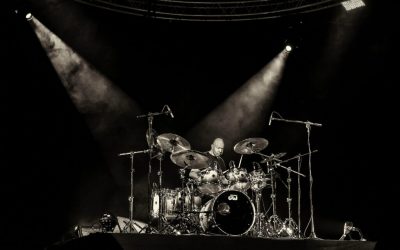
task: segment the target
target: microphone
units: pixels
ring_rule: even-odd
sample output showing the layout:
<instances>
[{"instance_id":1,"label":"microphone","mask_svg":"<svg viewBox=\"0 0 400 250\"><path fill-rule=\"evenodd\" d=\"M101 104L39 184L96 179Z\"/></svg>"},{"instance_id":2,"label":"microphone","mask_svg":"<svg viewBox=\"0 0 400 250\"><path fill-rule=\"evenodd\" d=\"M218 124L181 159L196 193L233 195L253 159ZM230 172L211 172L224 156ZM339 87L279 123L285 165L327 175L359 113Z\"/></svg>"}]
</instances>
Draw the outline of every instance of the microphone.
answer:
<instances>
[{"instance_id":1,"label":"microphone","mask_svg":"<svg viewBox=\"0 0 400 250\"><path fill-rule=\"evenodd\" d=\"M272 112L271 113L269 120L268 126L270 126L272 121L274 111Z\"/></svg>"},{"instance_id":2,"label":"microphone","mask_svg":"<svg viewBox=\"0 0 400 250\"><path fill-rule=\"evenodd\" d=\"M170 118L174 118L174 116L169 106L167 105L164 106L166 107L168 111L166 112L172 117Z\"/></svg>"}]
</instances>

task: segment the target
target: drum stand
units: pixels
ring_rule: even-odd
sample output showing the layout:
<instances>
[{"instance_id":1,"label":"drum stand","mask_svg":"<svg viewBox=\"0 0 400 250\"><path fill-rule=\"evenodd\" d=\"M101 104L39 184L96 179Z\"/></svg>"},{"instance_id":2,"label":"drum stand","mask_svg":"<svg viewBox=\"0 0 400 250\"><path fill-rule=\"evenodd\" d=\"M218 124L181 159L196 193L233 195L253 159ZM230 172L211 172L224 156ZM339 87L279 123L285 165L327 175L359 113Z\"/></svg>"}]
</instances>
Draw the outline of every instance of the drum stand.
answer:
<instances>
[{"instance_id":1,"label":"drum stand","mask_svg":"<svg viewBox=\"0 0 400 250\"><path fill-rule=\"evenodd\" d=\"M271 196L270 196L272 201L273 215L269 217L268 222L267 235L271 237L278 237L281 231L283 225L282 221L278 216L276 213L276 190L275 173L274 166L269 166L268 170L271 176Z\"/></svg>"},{"instance_id":2,"label":"drum stand","mask_svg":"<svg viewBox=\"0 0 400 250\"><path fill-rule=\"evenodd\" d=\"M183 234L200 233L200 226L190 217L193 212L193 194L189 191L186 195L185 185L185 172L188 166L185 167L179 170L181 182L181 189L182 194L180 198L180 204L179 210L176 211L178 214L171 223L167 223L163 230L167 230L168 232L172 231L172 234L176 234L178 235ZM190 206L187 208L185 208L185 203L187 194L189 195L190 201Z\"/></svg>"},{"instance_id":3,"label":"drum stand","mask_svg":"<svg viewBox=\"0 0 400 250\"><path fill-rule=\"evenodd\" d=\"M255 224L253 230L253 236L258 237L266 237L265 230L264 226L265 227L264 223L263 223L265 219L265 215L264 214L259 211L261 211L260 206L260 201L262 197L262 189L257 189L256 191L255 189L256 197L256 211Z\"/></svg>"},{"instance_id":4,"label":"drum stand","mask_svg":"<svg viewBox=\"0 0 400 250\"><path fill-rule=\"evenodd\" d=\"M309 195L310 201L310 218L309 223L311 223L311 231L309 236L307 237L310 239L319 239L316 235L315 231L314 218L314 213L313 198L312 194L313 181L311 163L311 153L312 155L310 140L311 126L321 127L323 125L318 123L314 123L309 121L304 122L304 121L293 120L289 120L281 118L277 118L273 117L271 113L270 122L274 120L292 123L296 123L303 124L306 126L307 132L307 137L308 155L309 177Z\"/></svg>"},{"instance_id":5,"label":"drum stand","mask_svg":"<svg viewBox=\"0 0 400 250\"><path fill-rule=\"evenodd\" d=\"M288 186L288 196L286 200L287 200L288 206L288 218L285 219L281 232L281 236L288 236L292 238L297 238L298 234L298 227L296 224L296 223L291 216L291 200L292 202L291 195L291 179L290 172L291 174L291 169L290 167L286 170L288 170L288 176L287 180Z\"/></svg>"}]
</instances>

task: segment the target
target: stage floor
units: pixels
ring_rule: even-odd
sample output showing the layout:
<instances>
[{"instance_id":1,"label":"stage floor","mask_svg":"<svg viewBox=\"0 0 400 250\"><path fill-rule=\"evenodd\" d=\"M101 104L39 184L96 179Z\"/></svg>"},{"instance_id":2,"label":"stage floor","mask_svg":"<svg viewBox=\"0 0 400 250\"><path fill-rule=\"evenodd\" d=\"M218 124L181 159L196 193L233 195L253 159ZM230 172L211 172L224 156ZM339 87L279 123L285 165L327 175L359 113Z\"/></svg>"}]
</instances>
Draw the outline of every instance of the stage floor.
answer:
<instances>
[{"instance_id":1,"label":"stage floor","mask_svg":"<svg viewBox=\"0 0 400 250\"><path fill-rule=\"evenodd\" d=\"M375 249L376 242L368 241L351 241L347 240L343 241L333 240L305 239L275 239L248 237L244 236L202 235L176 235L154 234L134 234L112 233L96 233L79 238L56 244L48 248L48 250L59 250L63 249L67 250L79 249L112 250L117 249L122 250L130 249L151 250L155 249L172 250L216 250L255 249L282 250L290 249L303 250L369 250Z\"/></svg>"}]
</instances>

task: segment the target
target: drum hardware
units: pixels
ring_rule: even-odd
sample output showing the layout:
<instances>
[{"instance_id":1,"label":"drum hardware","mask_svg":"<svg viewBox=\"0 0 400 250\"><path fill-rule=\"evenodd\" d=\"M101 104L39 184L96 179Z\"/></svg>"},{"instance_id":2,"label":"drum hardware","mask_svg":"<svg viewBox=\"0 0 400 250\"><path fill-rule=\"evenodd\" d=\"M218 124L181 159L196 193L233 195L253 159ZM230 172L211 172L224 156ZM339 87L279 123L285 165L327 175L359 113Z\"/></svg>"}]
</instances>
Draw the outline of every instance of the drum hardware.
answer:
<instances>
[{"instance_id":1,"label":"drum hardware","mask_svg":"<svg viewBox=\"0 0 400 250\"><path fill-rule=\"evenodd\" d=\"M254 236L259 237L263 237L267 236L265 233L265 228L264 224L265 220L265 216L264 213L261 212L260 203L262 195L261 193L262 189L259 189L255 191L256 197L256 211L255 224L253 228Z\"/></svg>"},{"instance_id":2,"label":"drum hardware","mask_svg":"<svg viewBox=\"0 0 400 250\"><path fill-rule=\"evenodd\" d=\"M271 154L270 156L260 153L255 153L259 155L264 159L259 162L261 163L266 163L270 161L276 161L281 162L280 158L286 155L285 151L277 154Z\"/></svg>"},{"instance_id":3,"label":"drum hardware","mask_svg":"<svg viewBox=\"0 0 400 250\"><path fill-rule=\"evenodd\" d=\"M291 216L291 200L292 202L291 195L291 169L289 166L287 169L288 175L287 180L288 186L287 184L288 196L286 200L288 204L288 216L283 223L282 231L281 232L281 236L287 236L292 238L296 238L299 236L298 227L295 222Z\"/></svg>"},{"instance_id":4,"label":"drum hardware","mask_svg":"<svg viewBox=\"0 0 400 250\"><path fill-rule=\"evenodd\" d=\"M310 218L309 223L311 223L311 230L310 234L308 238L313 239L318 239L315 232L314 217L314 211L312 193L313 181L311 163L311 155L312 155L310 139L311 130L311 126L321 127L322 125L323 124L315 123L308 121L291 120L283 119L277 112L273 111L270 116L269 123L269 125L271 125L271 121L274 120L285 122L292 123L304 124L306 128L307 132L307 137L308 155L309 177L309 187L310 209ZM274 113L278 114L281 118L277 118L273 117Z\"/></svg>"},{"instance_id":5,"label":"drum hardware","mask_svg":"<svg viewBox=\"0 0 400 250\"><path fill-rule=\"evenodd\" d=\"M270 237L278 237L283 225L282 221L278 216L276 212L276 180L275 182L276 175L275 168L274 164L267 163L268 174L269 173L271 177L271 195L270 195L272 207L272 215L268 218L267 223L267 235Z\"/></svg>"},{"instance_id":6,"label":"drum hardware","mask_svg":"<svg viewBox=\"0 0 400 250\"><path fill-rule=\"evenodd\" d=\"M166 223L166 225L163 230L163 231L167 230L166 233L177 234L185 234L196 233L200 232L200 227L196 221L194 221L193 215L199 212L195 211L195 207L193 187L189 185L193 183L185 183L185 171L189 168L188 164L187 166L180 169L179 170L180 177L181 181L181 190L177 193L175 201L176 201L174 214L176 214L172 221Z\"/></svg>"},{"instance_id":7,"label":"drum hardware","mask_svg":"<svg viewBox=\"0 0 400 250\"><path fill-rule=\"evenodd\" d=\"M148 128L146 132L146 138L149 148L148 173L147 178L148 190L147 188L148 194L148 199L147 203L148 213L148 227L145 229L147 233L151 233L154 231L150 228L151 220L152 220L151 215L151 192L152 194L151 187L151 175L152 171L151 160L155 157L154 153L156 148L157 149L161 151L160 145L156 144L157 138L157 134L153 127L154 116L164 115L168 115L172 117L170 118L174 118L170 109L168 105L164 105L161 111L162 112L149 112L148 114L140 115L136 116L136 118L147 118L148 124Z\"/></svg>"},{"instance_id":8,"label":"drum hardware","mask_svg":"<svg viewBox=\"0 0 400 250\"><path fill-rule=\"evenodd\" d=\"M295 173L300 176L305 177L306 176L297 171L295 171L290 168L284 166L279 162L267 162L268 169L271 175L271 185L272 189L271 194L273 213L272 217L268 221L271 227L270 232L271 236L286 236L294 237L298 232L298 228L295 222L291 217L291 204L290 187L291 181L290 174L291 172ZM276 180L277 174L275 171L275 167L280 167L286 169L288 172L288 185L286 186L288 190L288 197L287 199L289 211L289 217L283 223L276 214L276 199L275 195L276 187Z\"/></svg>"},{"instance_id":9,"label":"drum hardware","mask_svg":"<svg viewBox=\"0 0 400 250\"><path fill-rule=\"evenodd\" d=\"M132 233L132 229L135 229L134 225L135 223L133 220L133 210L134 194L133 196L134 190L133 191L134 183L134 178L133 178L135 170L134 167L134 155L136 154L145 153L149 153L150 151L148 148L147 150L137 151L132 151L124 153L120 153L119 156L124 156L129 155L130 157L130 195L128 199L129 203L129 223L125 225L125 226L122 231L125 232Z\"/></svg>"},{"instance_id":10,"label":"drum hardware","mask_svg":"<svg viewBox=\"0 0 400 250\"><path fill-rule=\"evenodd\" d=\"M298 204L297 208L298 224L297 222L298 233L297 237L299 238L303 238L303 236L301 230L301 190L300 179L301 175L298 174L297 176L297 180L298 200L297 199ZM297 159L297 172L300 173L301 164L302 158L302 156L309 155L309 153L305 153L303 154L299 154L291 158L285 159L287 160L280 161L280 163L285 163L295 159ZM310 153L314 153L319 151L318 150L314 150Z\"/></svg>"},{"instance_id":11,"label":"drum hardware","mask_svg":"<svg viewBox=\"0 0 400 250\"><path fill-rule=\"evenodd\" d=\"M162 164L163 157L165 152L171 152L179 151L185 149L190 149L190 145L188 141L182 137L178 135L171 133L164 133L156 137L157 145L160 150L158 158L159 160L159 170L157 174L159 178L159 187L162 191ZM158 227L161 231L164 227L164 222L166 221L164 212L162 212L160 217L158 221ZM160 207L164 207L168 204L163 204L166 200L164 196L166 193L162 192L160 194Z\"/></svg>"}]
</instances>

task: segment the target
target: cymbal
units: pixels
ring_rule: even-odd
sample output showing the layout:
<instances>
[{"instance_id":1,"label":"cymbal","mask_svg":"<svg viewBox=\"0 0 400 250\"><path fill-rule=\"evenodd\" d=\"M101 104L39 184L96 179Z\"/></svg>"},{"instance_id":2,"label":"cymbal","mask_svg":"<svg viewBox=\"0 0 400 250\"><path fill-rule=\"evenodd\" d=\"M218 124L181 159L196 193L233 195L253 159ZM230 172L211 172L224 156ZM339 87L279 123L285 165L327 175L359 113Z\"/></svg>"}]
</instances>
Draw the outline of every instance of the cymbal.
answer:
<instances>
[{"instance_id":1,"label":"cymbal","mask_svg":"<svg viewBox=\"0 0 400 250\"><path fill-rule=\"evenodd\" d=\"M278 159L286 155L286 152L281 152L283 153L273 154L269 155L271 156L263 156L264 159L259 162L261 163L265 163L273 160L280 161L282 160Z\"/></svg>"},{"instance_id":2,"label":"cymbal","mask_svg":"<svg viewBox=\"0 0 400 250\"><path fill-rule=\"evenodd\" d=\"M158 136L157 137L157 144L160 146L162 150L170 152L176 152L184 150L188 150L191 148L190 144L187 140L180 136L172 133L165 133Z\"/></svg>"},{"instance_id":3,"label":"cymbal","mask_svg":"<svg viewBox=\"0 0 400 250\"><path fill-rule=\"evenodd\" d=\"M266 148L268 144L268 142L266 139L262 138L248 138L237 143L234 147L234 151L239 154L250 154L257 153Z\"/></svg>"},{"instance_id":4,"label":"cymbal","mask_svg":"<svg viewBox=\"0 0 400 250\"><path fill-rule=\"evenodd\" d=\"M170 157L173 163L181 167L185 167L189 169L202 169L207 167L208 165L209 157L204 153L193 150L186 150L184 151L180 151L173 153L172 153Z\"/></svg>"}]
</instances>

